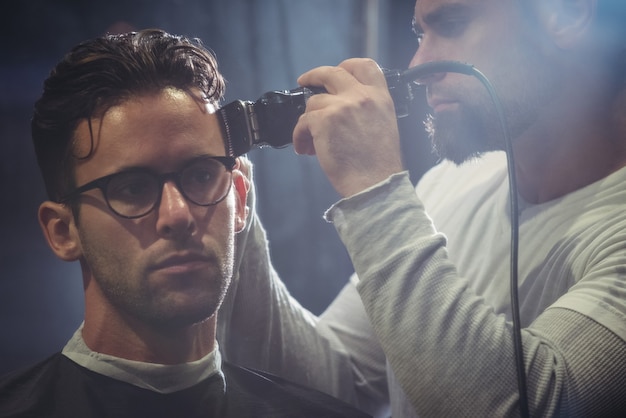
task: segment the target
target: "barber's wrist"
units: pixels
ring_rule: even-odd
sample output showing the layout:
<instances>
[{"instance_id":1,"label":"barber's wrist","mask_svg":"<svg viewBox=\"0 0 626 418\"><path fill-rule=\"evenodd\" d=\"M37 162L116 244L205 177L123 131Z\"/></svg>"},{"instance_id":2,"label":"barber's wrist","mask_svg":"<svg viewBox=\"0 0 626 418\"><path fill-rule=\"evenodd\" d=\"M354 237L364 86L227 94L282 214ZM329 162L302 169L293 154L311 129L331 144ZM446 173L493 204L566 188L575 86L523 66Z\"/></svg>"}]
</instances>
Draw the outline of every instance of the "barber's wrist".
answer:
<instances>
[{"instance_id":1,"label":"barber's wrist","mask_svg":"<svg viewBox=\"0 0 626 418\"><path fill-rule=\"evenodd\" d=\"M397 167L399 168L376 172L372 171L363 174L355 175L350 178L346 177L339 182L335 187L342 198L349 198L363 192L375 187L380 184L386 182L391 177L405 171L402 167Z\"/></svg>"},{"instance_id":2,"label":"barber's wrist","mask_svg":"<svg viewBox=\"0 0 626 418\"><path fill-rule=\"evenodd\" d=\"M391 189L396 189L398 183L405 182L410 183L410 191L414 190L410 180L409 172L405 170L405 171L395 173L381 181L370 186L348 197L342 198L328 209L324 215L325 220L332 223L334 222L334 213L337 211L342 211L344 207L357 208L362 204L359 202L369 202L369 199L376 198L375 196L381 196L380 198L384 199L389 194Z\"/></svg>"}]
</instances>

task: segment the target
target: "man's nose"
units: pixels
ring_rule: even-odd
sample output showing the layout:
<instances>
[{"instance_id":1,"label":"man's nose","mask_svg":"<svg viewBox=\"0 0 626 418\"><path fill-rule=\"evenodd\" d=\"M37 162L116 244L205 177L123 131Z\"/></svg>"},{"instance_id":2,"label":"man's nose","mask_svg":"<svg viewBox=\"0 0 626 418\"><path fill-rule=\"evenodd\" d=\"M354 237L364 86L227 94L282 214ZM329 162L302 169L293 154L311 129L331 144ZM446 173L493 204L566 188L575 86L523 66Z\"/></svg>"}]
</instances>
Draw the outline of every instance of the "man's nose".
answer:
<instances>
[{"instance_id":1,"label":"man's nose","mask_svg":"<svg viewBox=\"0 0 626 418\"><path fill-rule=\"evenodd\" d=\"M411 68L430 62L441 60L438 56L430 53L428 49L428 45L424 40L422 42L414 54L409 64L409 68ZM442 72L438 73L434 73L420 77L419 79L415 80L418 84L424 85L428 85L445 77L446 72Z\"/></svg>"},{"instance_id":2,"label":"man's nose","mask_svg":"<svg viewBox=\"0 0 626 418\"><path fill-rule=\"evenodd\" d=\"M196 225L190 206L192 204L184 196L173 181L168 181L163 184L161 200L157 208L158 212L157 229L158 233L167 238L174 238L178 236L190 235L195 231Z\"/></svg>"}]
</instances>

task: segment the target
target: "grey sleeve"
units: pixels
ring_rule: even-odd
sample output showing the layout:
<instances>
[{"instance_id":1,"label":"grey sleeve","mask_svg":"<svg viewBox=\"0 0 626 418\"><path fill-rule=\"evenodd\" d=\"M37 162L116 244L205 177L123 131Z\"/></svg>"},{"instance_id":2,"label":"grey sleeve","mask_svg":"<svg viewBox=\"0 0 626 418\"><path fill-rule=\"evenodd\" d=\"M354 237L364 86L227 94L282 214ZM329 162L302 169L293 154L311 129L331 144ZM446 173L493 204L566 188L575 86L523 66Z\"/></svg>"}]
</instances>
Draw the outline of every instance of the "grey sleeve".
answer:
<instances>
[{"instance_id":1,"label":"grey sleeve","mask_svg":"<svg viewBox=\"0 0 626 418\"><path fill-rule=\"evenodd\" d=\"M356 200L331 214L341 237L352 256L355 268L361 280L358 289L371 322L395 375L419 416L519 416L518 395L511 324L503 315L497 315L471 289L466 280L459 275L447 256L445 237L436 232L407 179L391 179L383 194L371 193L357 196ZM552 308L547 310L523 331L524 362L528 379L528 393L531 416L615 416L626 411L626 342L588 317L566 309ZM368 237L376 237L376 245L366 245Z\"/></svg>"},{"instance_id":2,"label":"grey sleeve","mask_svg":"<svg viewBox=\"0 0 626 418\"><path fill-rule=\"evenodd\" d=\"M335 337L344 348L350 359L354 387L360 405L374 416L390 416L386 358L370 324L359 295L356 289L357 278L354 274L336 298L320 317L319 327Z\"/></svg>"},{"instance_id":3,"label":"grey sleeve","mask_svg":"<svg viewBox=\"0 0 626 418\"><path fill-rule=\"evenodd\" d=\"M360 382L358 358L350 354L349 340L337 336L338 330L333 327L331 319L319 321L317 317L301 306L291 295L272 267L265 231L259 221L254 210L254 189L248 201L251 211L248 227L237 236L236 268L229 291L218 315L218 342L224 358L233 363L269 372L285 378L317 389L349 402L366 411L375 411L384 400L371 400L372 396L359 388ZM336 305L344 306L339 300Z\"/></svg>"}]
</instances>

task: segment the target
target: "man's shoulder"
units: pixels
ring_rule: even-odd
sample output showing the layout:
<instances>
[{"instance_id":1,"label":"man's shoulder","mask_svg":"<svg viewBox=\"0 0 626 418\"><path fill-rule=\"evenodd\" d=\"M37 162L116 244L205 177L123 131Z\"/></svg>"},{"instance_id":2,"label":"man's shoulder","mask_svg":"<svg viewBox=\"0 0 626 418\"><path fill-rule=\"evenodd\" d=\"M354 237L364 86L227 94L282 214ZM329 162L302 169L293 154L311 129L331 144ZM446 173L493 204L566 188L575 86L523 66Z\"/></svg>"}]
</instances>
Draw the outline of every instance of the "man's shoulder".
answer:
<instances>
[{"instance_id":1,"label":"man's shoulder","mask_svg":"<svg viewBox=\"0 0 626 418\"><path fill-rule=\"evenodd\" d=\"M0 388L5 389L16 385L20 386L30 382L37 382L42 383L48 375L54 372L61 362L64 356L59 352L58 352L35 364L17 369L1 376L0 377ZM0 394L4 395L4 390Z\"/></svg>"},{"instance_id":2,"label":"man's shoulder","mask_svg":"<svg viewBox=\"0 0 626 418\"><path fill-rule=\"evenodd\" d=\"M104 409L120 412L116 416L136 416L140 412L149 412L151 416L171 416L172 408L180 408L181 402L189 406L190 416L253 417L328 418L350 417L359 418L368 416L349 405L323 393L287 381L272 375L240 367L224 362L222 368L226 382L226 394L215 385L216 379L209 379L185 390L169 394L162 394L128 384L90 371L78 365L59 352L37 364L0 377L0 418L16 417L77 416L83 417L96 416Z\"/></svg>"},{"instance_id":3,"label":"man's shoulder","mask_svg":"<svg viewBox=\"0 0 626 418\"><path fill-rule=\"evenodd\" d=\"M241 409L241 415L237 413L232 416L247 416L246 409L255 411L255 417L349 417L362 418L369 417L369 415L342 401L322 392L294 383L271 374L238 366L225 362L222 366L226 382L226 392L229 405Z\"/></svg>"},{"instance_id":4,"label":"man's shoulder","mask_svg":"<svg viewBox=\"0 0 626 418\"><path fill-rule=\"evenodd\" d=\"M19 416L26 411L32 410L42 403L45 403L47 398L51 392L51 388L55 383L58 373L59 367L62 367L64 356L60 353L55 353L46 359L34 365L14 371L0 377L0 417Z\"/></svg>"}]
</instances>

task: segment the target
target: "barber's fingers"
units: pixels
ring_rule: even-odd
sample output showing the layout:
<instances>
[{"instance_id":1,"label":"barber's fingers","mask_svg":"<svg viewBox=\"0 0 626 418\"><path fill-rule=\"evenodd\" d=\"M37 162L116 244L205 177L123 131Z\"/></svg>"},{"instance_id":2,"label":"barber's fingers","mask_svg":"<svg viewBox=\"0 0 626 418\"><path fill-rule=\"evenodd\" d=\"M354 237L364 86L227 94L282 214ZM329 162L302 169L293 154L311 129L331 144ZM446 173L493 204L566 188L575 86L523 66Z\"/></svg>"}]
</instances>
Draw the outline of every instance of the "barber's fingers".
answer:
<instances>
[{"instance_id":1,"label":"barber's fingers","mask_svg":"<svg viewBox=\"0 0 626 418\"><path fill-rule=\"evenodd\" d=\"M343 61L339 66L323 66L315 68L301 75L297 80L299 85L311 87L324 87L329 94L337 94L348 89L353 88L361 84L376 86L385 86L385 80L382 71L375 61L365 58L354 58Z\"/></svg>"},{"instance_id":2,"label":"barber's fingers","mask_svg":"<svg viewBox=\"0 0 626 418\"><path fill-rule=\"evenodd\" d=\"M346 83L354 83L355 81L353 77L345 70L339 67L325 66L321 66L308 71L300 76L297 81L299 85L307 87L321 87L331 94L336 94L338 91L340 86Z\"/></svg>"},{"instance_id":3,"label":"barber's fingers","mask_svg":"<svg viewBox=\"0 0 626 418\"><path fill-rule=\"evenodd\" d=\"M386 86L386 82L381 68L374 60L367 58L352 58L346 60L339 64L339 67L343 68L349 73L358 81L363 84L373 86Z\"/></svg>"},{"instance_id":4,"label":"barber's fingers","mask_svg":"<svg viewBox=\"0 0 626 418\"><path fill-rule=\"evenodd\" d=\"M306 110L299 118L293 132L292 140L295 153L303 155L317 155L315 147L314 138L321 136L325 136L336 128L337 119L346 105L351 104L351 98L325 93L322 93L311 96L307 101Z\"/></svg>"},{"instance_id":5,"label":"barber's fingers","mask_svg":"<svg viewBox=\"0 0 626 418\"><path fill-rule=\"evenodd\" d=\"M317 155L315 140L320 137L326 137L328 133L328 125L333 123L328 118L333 115L328 112L325 102L329 102L323 98L316 95L316 100L312 103L307 103L307 111L300 116L294 129L292 139L294 150L297 154L304 155ZM331 97L327 93L323 96Z\"/></svg>"},{"instance_id":6,"label":"barber's fingers","mask_svg":"<svg viewBox=\"0 0 626 418\"><path fill-rule=\"evenodd\" d=\"M311 128L309 114L305 113L301 115L294 129L292 138L293 146L295 153L301 155L315 155L315 149L312 134L310 130Z\"/></svg>"}]
</instances>

